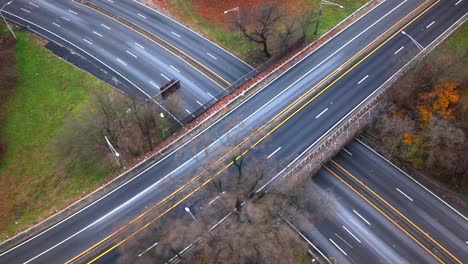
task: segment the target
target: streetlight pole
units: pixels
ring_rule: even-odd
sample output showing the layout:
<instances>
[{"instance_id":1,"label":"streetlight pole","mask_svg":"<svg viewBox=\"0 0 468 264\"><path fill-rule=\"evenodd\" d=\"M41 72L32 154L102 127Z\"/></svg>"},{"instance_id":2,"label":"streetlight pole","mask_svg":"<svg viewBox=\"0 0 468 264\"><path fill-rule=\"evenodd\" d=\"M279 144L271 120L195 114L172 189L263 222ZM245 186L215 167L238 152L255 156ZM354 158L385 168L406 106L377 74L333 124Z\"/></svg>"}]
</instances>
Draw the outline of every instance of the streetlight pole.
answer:
<instances>
[{"instance_id":1,"label":"streetlight pole","mask_svg":"<svg viewBox=\"0 0 468 264\"><path fill-rule=\"evenodd\" d=\"M195 220L196 220L195 216L194 216L189 207L186 207L184 208L186 212L190 214L191 217Z\"/></svg>"},{"instance_id":2,"label":"streetlight pole","mask_svg":"<svg viewBox=\"0 0 468 264\"><path fill-rule=\"evenodd\" d=\"M119 167L121 167L121 165L118 157L121 155L115 150L115 149L108 139L107 136L104 136L107 143L111 151L114 156Z\"/></svg>"},{"instance_id":3,"label":"streetlight pole","mask_svg":"<svg viewBox=\"0 0 468 264\"><path fill-rule=\"evenodd\" d=\"M341 5L336 3L325 0L320 0L319 10L317 19L316 26L314 33L314 35L317 35L318 31L319 24L320 22L320 18L322 15L322 4L331 5L336 6L340 8L344 8L345 7Z\"/></svg>"},{"instance_id":4,"label":"streetlight pole","mask_svg":"<svg viewBox=\"0 0 468 264\"><path fill-rule=\"evenodd\" d=\"M15 39L17 39L15 34L14 33L12 29L3 15L3 10L7 5L11 4L14 0L13 0L11 1L10 1L4 4L0 10L0 14L2 17L4 21L7 26L7 27Z\"/></svg>"},{"instance_id":5,"label":"streetlight pole","mask_svg":"<svg viewBox=\"0 0 468 264\"><path fill-rule=\"evenodd\" d=\"M240 8L238 7L236 7L225 11L224 10L224 14L226 14L230 12L235 12L233 11L237 12L237 19L238 35L239 39L241 35L240 28Z\"/></svg>"}]
</instances>

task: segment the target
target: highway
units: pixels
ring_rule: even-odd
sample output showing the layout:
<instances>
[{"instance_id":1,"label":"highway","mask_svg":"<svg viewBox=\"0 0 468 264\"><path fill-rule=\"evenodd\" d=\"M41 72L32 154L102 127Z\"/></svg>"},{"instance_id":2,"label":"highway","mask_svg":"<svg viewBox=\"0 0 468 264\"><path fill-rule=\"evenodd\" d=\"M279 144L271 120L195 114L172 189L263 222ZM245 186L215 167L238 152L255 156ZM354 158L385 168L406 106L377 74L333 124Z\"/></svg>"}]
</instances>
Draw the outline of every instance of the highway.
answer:
<instances>
[{"instance_id":1,"label":"highway","mask_svg":"<svg viewBox=\"0 0 468 264\"><path fill-rule=\"evenodd\" d=\"M15 0L10 4L5 6L3 13L5 17L27 27L33 31L70 49L100 66L133 89L127 92L130 96L142 100L151 97L157 97L160 88L172 78L180 79L182 86L180 94L182 110L177 118L181 118L196 110L222 92L231 84L250 71L251 67L223 49L199 35L155 11L151 10L133 2L118 1L121 6L130 12L144 16L148 22L167 25L153 33L163 39L167 38L167 42L162 45L153 40L154 36L135 31L133 27L127 26L120 21L103 15L90 8L72 1L26 0ZM200 53L192 53L193 49L207 52L213 55L216 59ZM176 41L169 36L179 35L181 40ZM172 53L168 52L169 47L179 53ZM2 6L9 1L0 0ZM185 50L190 56L181 54ZM136 21L146 26L143 21ZM215 80L213 76L219 76Z\"/></svg>"},{"instance_id":2,"label":"highway","mask_svg":"<svg viewBox=\"0 0 468 264\"><path fill-rule=\"evenodd\" d=\"M106 242L107 236L131 219L145 212L146 208L155 205L159 208L184 207L184 201L199 189L197 180L207 176L203 174L215 167L229 167L230 155L225 152L244 153L246 162L260 159L271 176L275 175L321 137L421 50L406 35L398 33L376 49L316 96L309 95L318 84L338 68L343 67L351 57L377 38L393 25L404 26L402 19L409 14L413 16L423 10L419 7L424 1L385 1L368 14L267 86L175 151L170 153L147 170L81 211L36 237L0 254L0 262L14 263L65 262L97 244ZM446 0L433 5L422 15L407 25L404 30L425 47L465 14L468 8L465 0L455 6L458 1ZM298 107L294 101L305 94L310 98ZM265 180L265 184L275 180L275 176ZM259 127L264 128L260 134L254 133Z\"/></svg>"},{"instance_id":3,"label":"highway","mask_svg":"<svg viewBox=\"0 0 468 264\"><path fill-rule=\"evenodd\" d=\"M412 178L375 153L365 145L357 141L354 141L346 147L346 151L340 152L326 167L335 173L342 179L348 182L352 181L356 182L360 180L361 184L378 193L379 197L393 206L396 211L398 211L453 254L457 258L464 262L468 261L468 221L466 208L455 208L447 203L443 199L424 187Z\"/></svg>"}]
</instances>

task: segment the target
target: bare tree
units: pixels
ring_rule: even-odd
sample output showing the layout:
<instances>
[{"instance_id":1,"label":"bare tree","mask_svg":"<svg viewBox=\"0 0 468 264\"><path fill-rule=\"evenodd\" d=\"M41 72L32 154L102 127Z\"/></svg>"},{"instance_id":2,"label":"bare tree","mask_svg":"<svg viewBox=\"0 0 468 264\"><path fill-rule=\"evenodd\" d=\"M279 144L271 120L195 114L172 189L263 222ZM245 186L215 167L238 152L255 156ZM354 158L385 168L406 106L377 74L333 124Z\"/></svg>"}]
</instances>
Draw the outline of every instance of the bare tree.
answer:
<instances>
[{"instance_id":1,"label":"bare tree","mask_svg":"<svg viewBox=\"0 0 468 264\"><path fill-rule=\"evenodd\" d=\"M281 11L278 5L271 4L260 7L258 11L250 14L251 18L247 18L242 21L254 20L253 24L247 23L241 23L238 25L241 30L243 34L248 40L262 45L262 49L266 57L269 58L271 57L271 53L269 49L270 40L277 34L277 25L280 20L285 16Z\"/></svg>"}]
</instances>

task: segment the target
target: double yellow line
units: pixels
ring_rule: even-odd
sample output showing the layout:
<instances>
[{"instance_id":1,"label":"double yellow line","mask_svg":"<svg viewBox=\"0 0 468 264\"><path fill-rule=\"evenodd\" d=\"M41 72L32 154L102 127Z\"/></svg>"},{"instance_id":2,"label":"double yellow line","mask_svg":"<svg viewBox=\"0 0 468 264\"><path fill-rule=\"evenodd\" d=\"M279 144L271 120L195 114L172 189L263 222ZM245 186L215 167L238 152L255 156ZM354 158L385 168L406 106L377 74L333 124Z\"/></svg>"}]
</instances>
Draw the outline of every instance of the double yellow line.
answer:
<instances>
[{"instance_id":1,"label":"double yellow line","mask_svg":"<svg viewBox=\"0 0 468 264\"><path fill-rule=\"evenodd\" d=\"M295 106L301 101L315 91L315 89L330 79L336 74L339 73L340 69L345 67L362 54L383 37L400 25L411 16L412 16L431 1L430 0L427 0L367 45L344 63L311 88L304 94L295 100L266 123L259 128L216 161L206 170L208 171L214 167L229 155L239 148L254 136L286 112ZM260 143L300 111L347 74L380 48L391 39L395 37L400 31L404 29L437 4L441 0L438 0L409 22L372 51L366 56L330 84L323 89L266 134L251 146L240 154L236 159L239 159ZM116 235L120 233L125 229L146 215L152 210L159 206L164 204L189 185L200 179L203 173L200 173L159 202L141 214L130 222L73 258L65 263L70 263L78 259ZM198 191L235 162L231 161L212 177L204 182L199 186L157 217L148 223L131 235L118 243L89 262L92 263L126 241L147 226L157 220Z\"/></svg>"},{"instance_id":2,"label":"double yellow line","mask_svg":"<svg viewBox=\"0 0 468 264\"><path fill-rule=\"evenodd\" d=\"M149 40L162 48L174 56L178 58L191 67L225 91L227 91L226 88L232 84L226 80L208 67L191 56L164 39L153 33L143 27L124 18L119 16L123 20L127 23L137 28L142 31L136 30L128 25L109 15L101 11L92 4L90 3L84 4L77 2L76 3L81 5L102 15L127 28ZM225 84L221 83L209 76L201 70L202 69L210 73L222 82ZM192 61L202 68L201 69L189 62L186 58L190 59ZM182 55L182 56L170 49L168 47L172 48ZM163 43L162 44L154 40L154 38ZM147 36L150 35L151 37Z\"/></svg>"},{"instance_id":3,"label":"double yellow line","mask_svg":"<svg viewBox=\"0 0 468 264\"><path fill-rule=\"evenodd\" d=\"M367 191L377 198L387 206L394 212L417 230L446 253L448 255L456 261L457 263L462 264L462 262L428 234L428 233L423 230L392 205L361 181L342 166L332 159L331 162L341 171L350 177ZM389 220L417 243L424 249L440 262L445 263L425 246L419 241L415 238L399 224L393 220L379 208L375 204L371 202L366 198L358 191L354 188L347 182L339 176L331 169L325 165L324 168L351 189L362 198L369 204L376 209Z\"/></svg>"}]
</instances>

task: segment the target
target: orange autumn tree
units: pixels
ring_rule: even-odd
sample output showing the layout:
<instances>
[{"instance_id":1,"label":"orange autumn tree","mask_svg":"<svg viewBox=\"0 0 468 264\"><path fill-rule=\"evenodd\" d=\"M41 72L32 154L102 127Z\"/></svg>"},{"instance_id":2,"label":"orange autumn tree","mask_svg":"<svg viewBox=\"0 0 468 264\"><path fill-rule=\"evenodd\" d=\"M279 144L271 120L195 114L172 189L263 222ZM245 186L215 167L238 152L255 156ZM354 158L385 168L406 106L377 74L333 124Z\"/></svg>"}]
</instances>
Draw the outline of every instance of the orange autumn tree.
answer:
<instances>
[{"instance_id":1,"label":"orange autumn tree","mask_svg":"<svg viewBox=\"0 0 468 264\"><path fill-rule=\"evenodd\" d=\"M458 89L458 84L452 81L448 81L439 83L432 91L423 93L418 96L419 102L418 110L422 121L426 123L430 122L434 114L436 114L447 120L450 120L454 118L454 110L453 105L457 103L460 99L460 95Z\"/></svg>"}]
</instances>

